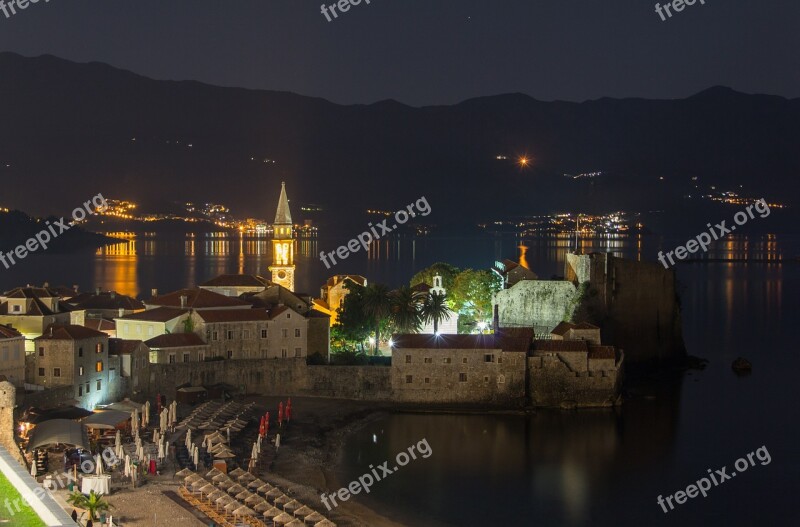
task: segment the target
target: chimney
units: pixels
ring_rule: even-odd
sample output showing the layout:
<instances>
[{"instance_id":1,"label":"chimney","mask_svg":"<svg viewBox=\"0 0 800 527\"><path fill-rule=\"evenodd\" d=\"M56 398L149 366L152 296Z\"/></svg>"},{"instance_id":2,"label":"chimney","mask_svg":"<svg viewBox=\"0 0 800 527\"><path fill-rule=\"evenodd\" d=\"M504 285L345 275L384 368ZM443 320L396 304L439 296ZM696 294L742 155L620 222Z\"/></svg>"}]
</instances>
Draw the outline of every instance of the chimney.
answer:
<instances>
[{"instance_id":1,"label":"chimney","mask_svg":"<svg viewBox=\"0 0 800 527\"><path fill-rule=\"evenodd\" d=\"M95 291L96 295L100 296L99 295L101 294L101 288L99 287L97 287Z\"/></svg>"},{"instance_id":2,"label":"chimney","mask_svg":"<svg viewBox=\"0 0 800 527\"><path fill-rule=\"evenodd\" d=\"M44 282L43 287L44 288L49 288L49 282Z\"/></svg>"},{"instance_id":3,"label":"chimney","mask_svg":"<svg viewBox=\"0 0 800 527\"><path fill-rule=\"evenodd\" d=\"M125 312L124 308L119 308L118 312L119 314L119 318L122 318L124 316Z\"/></svg>"},{"instance_id":4,"label":"chimney","mask_svg":"<svg viewBox=\"0 0 800 527\"><path fill-rule=\"evenodd\" d=\"M158 295L158 290L157 288L153 288L152 290L151 288L151 296L153 297L157 297Z\"/></svg>"},{"instance_id":5,"label":"chimney","mask_svg":"<svg viewBox=\"0 0 800 527\"><path fill-rule=\"evenodd\" d=\"M181 295L180 299L181 301L181 308L184 308L184 310L187 306L188 297L185 295Z\"/></svg>"},{"instance_id":6,"label":"chimney","mask_svg":"<svg viewBox=\"0 0 800 527\"><path fill-rule=\"evenodd\" d=\"M76 294L79 293L79 286L76 284L73 285L73 290Z\"/></svg>"}]
</instances>

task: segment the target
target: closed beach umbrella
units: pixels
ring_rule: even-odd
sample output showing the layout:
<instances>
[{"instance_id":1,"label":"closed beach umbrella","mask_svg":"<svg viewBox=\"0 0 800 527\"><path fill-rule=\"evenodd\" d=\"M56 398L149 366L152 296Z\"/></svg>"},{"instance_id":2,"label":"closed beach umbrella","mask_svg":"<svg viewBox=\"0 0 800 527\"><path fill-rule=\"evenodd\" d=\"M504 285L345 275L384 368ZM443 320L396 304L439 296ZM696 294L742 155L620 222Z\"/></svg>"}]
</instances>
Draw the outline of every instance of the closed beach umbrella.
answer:
<instances>
[{"instance_id":1,"label":"closed beach umbrella","mask_svg":"<svg viewBox=\"0 0 800 527\"><path fill-rule=\"evenodd\" d=\"M198 466L199 462L199 450L195 445L193 455L193 461L195 466Z\"/></svg>"},{"instance_id":2,"label":"closed beach umbrella","mask_svg":"<svg viewBox=\"0 0 800 527\"><path fill-rule=\"evenodd\" d=\"M121 435L121 434L120 430L117 430L115 436L115 448L118 452L122 444Z\"/></svg>"},{"instance_id":3,"label":"closed beach umbrella","mask_svg":"<svg viewBox=\"0 0 800 527\"><path fill-rule=\"evenodd\" d=\"M143 419L144 425L146 428L149 424L150 414L150 402L146 401L143 408Z\"/></svg>"},{"instance_id":4,"label":"closed beach umbrella","mask_svg":"<svg viewBox=\"0 0 800 527\"><path fill-rule=\"evenodd\" d=\"M100 476L104 474L102 459L100 455L98 454L95 459L96 469L96 475Z\"/></svg>"},{"instance_id":5,"label":"closed beach umbrella","mask_svg":"<svg viewBox=\"0 0 800 527\"><path fill-rule=\"evenodd\" d=\"M251 459L256 460L257 460L258 456L258 447L257 443L254 443L253 446L251 453Z\"/></svg>"},{"instance_id":6,"label":"closed beach umbrella","mask_svg":"<svg viewBox=\"0 0 800 527\"><path fill-rule=\"evenodd\" d=\"M292 410L291 402L291 398L288 398L286 409L286 420L288 423L291 419L291 408Z\"/></svg>"},{"instance_id":7,"label":"closed beach umbrella","mask_svg":"<svg viewBox=\"0 0 800 527\"><path fill-rule=\"evenodd\" d=\"M36 478L38 473L37 461L38 460L34 459L31 465L31 472L30 472L32 477Z\"/></svg>"},{"instance_id":8,"label":"closed beach umbrella","mask_svg":"<svg viewBox=\"0 0 800 527\"><path fill-rule=\"evenodd\" d=\"M278 422L279 426L282 426L282 422L284 417L284 406L282 400L279 404L278 411Z\"/></svg>"},{"instance_id":9,"label":"closed beach umbrella","mask_svg":"<svg viewBox=\"0 0 800 527\"><path fill-rule=\"evenodd\" d=\"M275 444L276 450L280 447L280 444L281 438L280 434L276 434Z\"/></svg>"},{"instance_id":10,"label":"closed beach umbrella","mask_svg":"<svg viewBox=\"0 0 800 527\"><path fill-rule=\"evenodd\" d=\"M163 460L166 456L165 450L165 446L163 442L159 442L158 453L158 459L159 461Z\"/></svg>"}]
</instances>

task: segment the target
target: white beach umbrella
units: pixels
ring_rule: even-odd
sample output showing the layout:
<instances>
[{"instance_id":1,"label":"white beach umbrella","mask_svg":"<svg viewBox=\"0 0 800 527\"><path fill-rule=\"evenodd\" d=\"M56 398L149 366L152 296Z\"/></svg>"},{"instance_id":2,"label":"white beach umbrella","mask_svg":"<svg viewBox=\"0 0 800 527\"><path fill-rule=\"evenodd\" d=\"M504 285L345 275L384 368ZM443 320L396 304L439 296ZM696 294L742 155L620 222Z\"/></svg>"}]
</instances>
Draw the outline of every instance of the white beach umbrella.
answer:
<instances>
[{"instance_id":1,"label":"white beach umbrella","mask_svg":"<svg viewBox=\"0 0 800 527\"><path fill-rule=\"evenodd\" d=\"M95 474L99 476L103 475L104 471L103 468L102 459L100 455L98 454L95 459L96 469Z\"/></svg>"},{"instance_id":2,"label":"white beach umbrella","mask_svg":"<svg viewBox=\"0 0 800 527\"><path fill-rule=\"evenodd\" d=\"M131 468L131 461L130 456L126 454L125 457L124 470L124 474L125 478L130 476Z\"/></svg>"},{"instance_id":3,"label":"white beach umbrella","mask_svg":"<svg viewBox=\"0 0 800 527\"><path fill-rule=\"evenodd\" d=\"M118 449L121 445L122 441L121 440L121 434L120 430L118 430L116 431L115 440L115 448Z\"/></svg>"},{"instance_id":4,"label":"white beach umbrella","mask_svg":"<svg viewBox=\"0 0 800 527\"><path fill-rule=\"evenodd\" d=\"M134 431L134 435L135 434L139 427L139 423L138 410L134 408L132 412L132 421L131 426Z\"/></svg>"},{"instance_id":5,"label":"white beach umbrella","mask_svg":"<svg viewBox=\"0 0 800 527\"><path fill-rule=\"evenodd\" d=\"M143 419L145 427L149 425L150 417L150 404L149 400L144 404L143 409L143 413L144 417Z\"/></svg>"},{"instance_id":6,"label":"white beach umbrella","mask_svg":"<svg viewBox=\"0 0 800 527\"><path fill-rule=\"evenodd\" d=\"M276 434L275 444L276 450L280 447L280 434Z\"/></svg>"},{"instance_id":7,"label":"white beach umbrella","mask_svg":"<svg viewBox=\"0 0 800 527\"><path fill-rule=\"evenodd\" d=\"M158 452L158 461L162 460L166 457L165 452L164 444L163 443L159 443Z\"/></svg>"},{"instance_id":8,"label":"white beach umbrella","mask_svg":"<svg viewBox=\"0 0 800 527\"><path fill-rule=\"evenodd\" d=\"M254 443L253 448L251 454L251 458L255 460L259 459L258 458L258 447L257 443Z\"/></svg>"},{"instance_id":9,"label":"white beach umbrella","mask_svg":"<svg viewBox=\"0 0 800 527\"><path fill-rule=\"evenodd\" d=\"M193 457L194 465L197 467L199 464L199 450L196 446L194 449Z\"/></svg>"},{"instance_id":10,"label":"white beach umbrella","mask_svg":"<svg viewBox=\"0 0 800 527\"><path fill-rule=\"evenodd\" d=\"M32 477L36 478L38 473L37 461L34 457L34 459L31 465L31 472L30 472Z\"/></svg>"}]
</instances>

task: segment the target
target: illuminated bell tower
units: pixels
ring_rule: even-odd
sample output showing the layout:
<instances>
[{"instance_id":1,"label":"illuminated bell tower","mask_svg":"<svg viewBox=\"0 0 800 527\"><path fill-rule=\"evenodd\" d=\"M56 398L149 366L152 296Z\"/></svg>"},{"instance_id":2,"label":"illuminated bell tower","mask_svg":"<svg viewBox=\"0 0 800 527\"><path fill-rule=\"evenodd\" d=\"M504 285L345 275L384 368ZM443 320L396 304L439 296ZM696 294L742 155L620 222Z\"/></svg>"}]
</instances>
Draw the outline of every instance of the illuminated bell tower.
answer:
<instances>
[{"instance_id":1,"label":"illuminated bell tower","mask_svg":"<svg viewBox=\"0 0 800 527\"><path fill-rule=\"evenodd\" d=\"M284 182L282 182L281 192L273 228L273 265L269 267L272 277L272 282L294 291L294 251L293 226Z\"/></svg>"}]
</instances>

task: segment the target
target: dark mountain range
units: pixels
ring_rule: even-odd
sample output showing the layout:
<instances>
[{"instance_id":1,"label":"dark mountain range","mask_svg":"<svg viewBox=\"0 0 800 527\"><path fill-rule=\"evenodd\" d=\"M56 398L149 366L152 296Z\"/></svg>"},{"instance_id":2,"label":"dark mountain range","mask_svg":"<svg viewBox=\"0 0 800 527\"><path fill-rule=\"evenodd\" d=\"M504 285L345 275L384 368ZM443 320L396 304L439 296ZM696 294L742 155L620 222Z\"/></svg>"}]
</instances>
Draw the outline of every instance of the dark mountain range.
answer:
<instances>
[{"instance_id":1,"label":"dark mountain range","mask_svg":"<svg viewBox=\"0 0 800 527\"><path fill-rule=\"evenodd\" d=\"M794 179L800 172L800 99L744 94L718 86L683 100L602 99L581 103L537 101L520 93L479 98L455 105L415 108L390 100L370 105L341 106L321 99L280 92L217 87L189 81L156 81L100 63L78 64L50 56L29 58L0 52L0 205L40 214L63 214L100 192L108 198L128 198L146 205L169 200L213 201L228 204L236 215L272 218L282 180L286 180L296 220L303 219L298 207L308 202L324 206L332 219L347 220L370 208L396 210L425 195L433 210L431 221L442 224L484 220L503 215L543 213L566 209L596 212L615 210L684 210L688 205L684 196L710 187L795 204L800 187ZM519 169L514 160L525 153L534 160L529 169ZM562 175L604 171L600 178L572 179Z\"/></svg>"}]
</instances>

